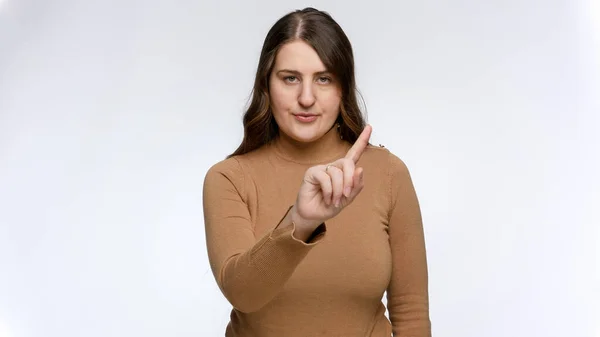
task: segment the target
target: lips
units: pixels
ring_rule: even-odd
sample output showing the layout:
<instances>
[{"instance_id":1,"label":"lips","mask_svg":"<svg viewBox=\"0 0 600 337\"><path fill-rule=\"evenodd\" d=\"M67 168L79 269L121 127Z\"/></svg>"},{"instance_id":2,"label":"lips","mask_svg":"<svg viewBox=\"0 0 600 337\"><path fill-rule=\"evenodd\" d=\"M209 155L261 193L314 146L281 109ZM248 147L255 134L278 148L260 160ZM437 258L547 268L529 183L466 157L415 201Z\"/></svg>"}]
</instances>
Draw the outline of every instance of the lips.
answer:
<instances>
[{"instance_id":1,"label":"lips","mask_svg":"<svg viewBox=\"0 0 600 337\"><path fill-rule=\"evenodd\" d=\"M312 122L317 119L317 116L319 115L307 113L296 113L298 114L294 114L295 119L303 123L308 123Z\"/></svg>"}]
</instances>

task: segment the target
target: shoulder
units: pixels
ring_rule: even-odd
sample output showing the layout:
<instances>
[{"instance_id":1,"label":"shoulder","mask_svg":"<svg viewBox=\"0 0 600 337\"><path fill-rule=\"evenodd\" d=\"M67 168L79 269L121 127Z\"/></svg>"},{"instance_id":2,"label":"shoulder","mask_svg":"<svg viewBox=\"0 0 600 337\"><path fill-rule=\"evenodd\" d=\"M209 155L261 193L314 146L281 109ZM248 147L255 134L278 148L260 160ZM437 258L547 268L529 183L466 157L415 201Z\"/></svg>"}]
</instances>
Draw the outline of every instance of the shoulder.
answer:
<instances>
[{"instance_id":1,"label":"shoulder","mask_svg":"<svg viewBox=\"0 0 600 337\"><path fill-rule=\"evenodd\" d=\"M240 171L240 165L238 156L234 156L220 161L212 165L208 170L207 174L224 173L234 173Z\"/></svg>"},{"instance_id":2,"label":"shoulder","mask_svg":"<svg viewBox=\"0 0 600 337\"><path fill-rule=\"evenodd\" d=\"M235 185L239 185L243 184L244 178L244 171L241 166L240 161L238 156L234 156L220 161L212 165L208 170L205 176L204 181L205 186L210 185L220 185L224 183L229 183Z\"/></svg>"},{"instance_id":3,"label":"shoulder","mask_svg":"<svg viewBox=\"0 0 600 337\"><path fill-rule=\"evenodd\" d=\"M257 165L268 159L269 155L269 146L261 146L261 147L247 153L232 156L216 163L210 167L207 173L207 178L217 175L224 175L230 177L230 179L241 178L249 172L257 169Z\"/></svg>"},{"instance_id":4,"label":"shoulder","mask_svg":"<svg viewBox=\"0 0 600 337\"><path fill-rule=\"evenodd\" d=\"M405 163L399 156L395 154L383 145L368 145L361 159L364 159L366 165L375 166L384 169L391 174L401 174L408 171L407 165Z\"/></svg>"}]
</instances>

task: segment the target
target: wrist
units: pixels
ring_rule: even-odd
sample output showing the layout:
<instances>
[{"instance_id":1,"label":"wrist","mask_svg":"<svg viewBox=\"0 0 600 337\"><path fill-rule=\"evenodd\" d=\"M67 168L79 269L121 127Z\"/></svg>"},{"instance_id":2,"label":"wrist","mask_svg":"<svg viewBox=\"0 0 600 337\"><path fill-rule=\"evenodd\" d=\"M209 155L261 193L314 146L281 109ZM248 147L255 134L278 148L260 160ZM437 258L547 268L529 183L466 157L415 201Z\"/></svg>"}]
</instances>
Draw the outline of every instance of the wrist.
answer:
<instances>
[{"instance_id":1,"label":"wrist","mask_svg":"<svg viewBox=\"0 0 600 337\"><path fill-rule=\"evenodd\" d=\"M295 232L297 232L299 236L305 237L309 237L314 231L322 222L322 221L306 219L299 215L297 211L295 204L290 211L290 217L291 221L295 226Z\"/></svg>"}]
</instances>

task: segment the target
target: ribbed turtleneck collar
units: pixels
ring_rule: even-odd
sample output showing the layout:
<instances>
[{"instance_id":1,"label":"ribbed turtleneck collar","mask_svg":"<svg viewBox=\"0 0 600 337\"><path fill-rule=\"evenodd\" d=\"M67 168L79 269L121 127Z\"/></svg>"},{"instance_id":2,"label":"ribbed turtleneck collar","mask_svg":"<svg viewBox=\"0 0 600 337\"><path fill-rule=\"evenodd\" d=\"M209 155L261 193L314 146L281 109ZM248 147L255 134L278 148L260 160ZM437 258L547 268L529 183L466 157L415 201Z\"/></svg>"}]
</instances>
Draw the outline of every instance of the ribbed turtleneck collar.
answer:
<instances>
[{"instance_id":1,"label":"ribbed turtleneck collar","mask_svg":"<svg viewBox=\"0 0 600 337\"><path fill-rule=\"evenodd\" d=\"M278 156L285 160L301 164L323 164L334 161L345 156L351 145L346 141L341 139L335 127L330 130L322 137L316 141L309 143L300 143L290 138L285 135L281 135L272 141L271 146L276 154Z\"/></svg>"}]
</instances>

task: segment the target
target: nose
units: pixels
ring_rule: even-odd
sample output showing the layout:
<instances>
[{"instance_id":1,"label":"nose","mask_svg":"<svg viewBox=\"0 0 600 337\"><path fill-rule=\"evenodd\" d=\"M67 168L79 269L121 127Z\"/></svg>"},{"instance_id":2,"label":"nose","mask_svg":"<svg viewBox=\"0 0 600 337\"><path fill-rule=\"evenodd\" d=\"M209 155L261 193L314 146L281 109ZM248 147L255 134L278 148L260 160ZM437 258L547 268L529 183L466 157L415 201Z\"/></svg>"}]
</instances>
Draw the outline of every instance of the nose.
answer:
<instances>
[{"instance_id":1,"label":"nose","mask_svg":"<svg viewBox=\"0 0 600 337\"><path fill-rule=\"evenodd\" d=\"M311 81L307 81L303 83L298 99L299 104L303 107L309 107L313 105L315 103L316 99L313 90Z\"/></svg>"}]
</instances>

